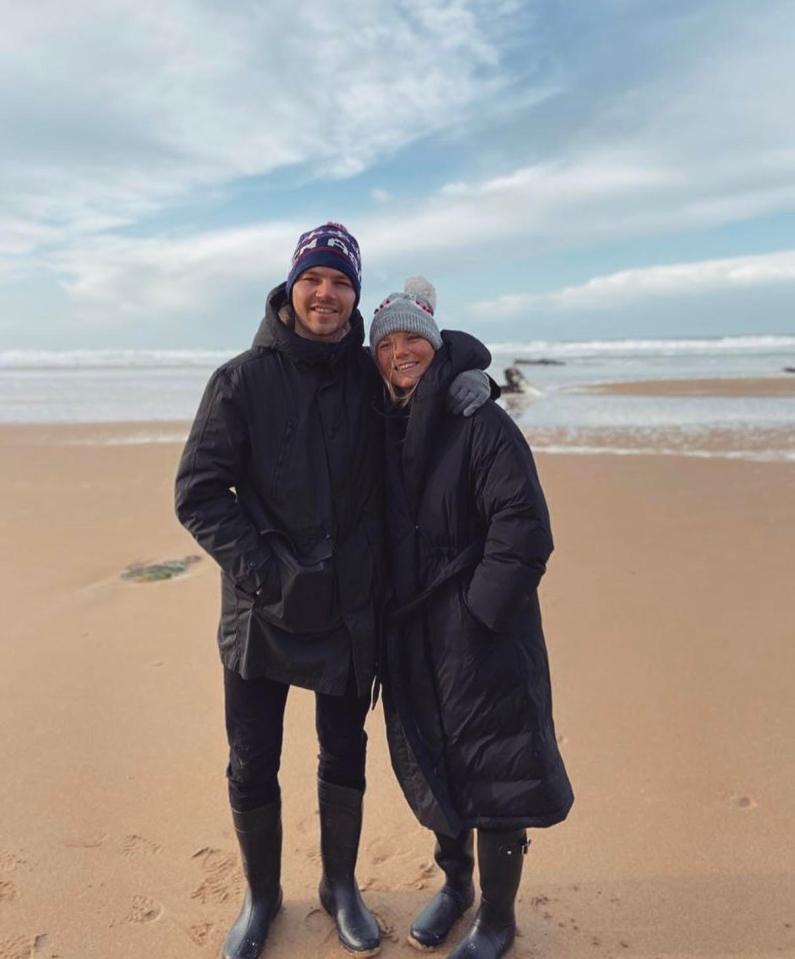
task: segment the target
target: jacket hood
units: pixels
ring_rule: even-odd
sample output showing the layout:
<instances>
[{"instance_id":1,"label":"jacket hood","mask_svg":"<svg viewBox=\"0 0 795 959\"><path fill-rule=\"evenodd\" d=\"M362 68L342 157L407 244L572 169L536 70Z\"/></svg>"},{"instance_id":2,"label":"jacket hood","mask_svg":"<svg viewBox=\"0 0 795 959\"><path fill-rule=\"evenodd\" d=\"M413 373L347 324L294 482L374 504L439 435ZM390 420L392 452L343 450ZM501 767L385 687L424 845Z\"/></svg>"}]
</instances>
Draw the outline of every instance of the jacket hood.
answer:
<instances>
[{"instance_id":1,"label":"jacket hood","mask_svg":"<svg viewBox=\"0 0 795 959\"><path fill-rule=\"evenodd\" d=\"M428 370L420 383L418 393L426 394L444 392L455 377L462 372L475 369L486 370L491 363L491 355L488 349L476 338L465 332L443 330L441 334L443 345L437 352Z\"/></svg>"},{"instance_id":2,"label":"jacket hood","mask_svg":"<svg viewBox=\"0 0 795 959\"><path fill-rule=\"evenodd\" d=\"M282 283L269 292L267 299L265 314L253 339L252 347L273 349L284 354L294 361L315 365L333 365L349 352L362 347L364 340L364 320L356 308L350 318L350 330L342 339L334 343L326 343L301 337L280 319L279 312L290 303L286 290L286 283Z\"/></svg>"}]
</instances>

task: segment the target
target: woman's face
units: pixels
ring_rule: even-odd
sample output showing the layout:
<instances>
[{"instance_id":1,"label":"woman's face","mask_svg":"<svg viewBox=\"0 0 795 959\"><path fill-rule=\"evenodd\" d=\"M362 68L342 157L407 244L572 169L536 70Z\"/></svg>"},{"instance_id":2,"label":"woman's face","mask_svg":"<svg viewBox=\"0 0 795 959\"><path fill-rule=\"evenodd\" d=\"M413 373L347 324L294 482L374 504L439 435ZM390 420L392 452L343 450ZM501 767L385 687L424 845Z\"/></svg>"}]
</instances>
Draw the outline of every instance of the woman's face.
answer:
<instances>
[{"instance_id":1,"label":"woman's face","mask_svg":"<svg viewBox=\"0 0 795 959\"><path fill-rule=\"evenodd\" d=\"M431 343L419 334L412 332L393 332L383 337L378 343L376 349L376 362L381 375L400 391L409 390L417 384L432 362L435 352Z\"/></svg>"}]
</instances>

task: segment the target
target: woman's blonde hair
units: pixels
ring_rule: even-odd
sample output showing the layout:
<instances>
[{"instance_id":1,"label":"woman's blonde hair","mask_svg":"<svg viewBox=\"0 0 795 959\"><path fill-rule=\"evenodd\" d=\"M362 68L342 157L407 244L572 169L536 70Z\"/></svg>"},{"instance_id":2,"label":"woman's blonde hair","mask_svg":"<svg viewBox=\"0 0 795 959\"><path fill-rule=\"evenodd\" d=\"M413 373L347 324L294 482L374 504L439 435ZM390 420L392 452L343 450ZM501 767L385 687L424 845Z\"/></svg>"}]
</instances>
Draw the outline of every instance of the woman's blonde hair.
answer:
<instances>
[{"instance_id":1,"label":"woman's blonde hair","mask_svg":"<svg viewBox=\"0 0 795 959\"><path fill-rule=\"evenodd\" d=\"M409 405L419 385L419 381L413 385L410 389L403 393L398 392L391 380L382 374L382 378L384 382L386 390L392 404L400 408L404 408Z\"/></svg>"}]
</instances>

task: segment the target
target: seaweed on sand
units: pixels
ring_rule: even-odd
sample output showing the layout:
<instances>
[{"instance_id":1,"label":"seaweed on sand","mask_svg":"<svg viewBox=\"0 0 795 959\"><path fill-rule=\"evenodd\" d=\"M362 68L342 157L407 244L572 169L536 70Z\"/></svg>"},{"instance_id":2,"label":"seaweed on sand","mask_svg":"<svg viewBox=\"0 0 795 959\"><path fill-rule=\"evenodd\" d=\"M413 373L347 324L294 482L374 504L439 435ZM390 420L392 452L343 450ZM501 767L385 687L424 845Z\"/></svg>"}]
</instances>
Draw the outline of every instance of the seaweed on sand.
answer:
<instances>
[{"instance_id":1,"label":"seaweed on sand","mask_svg":"<svg viewBox=\"0 0 795 959\"><path fill-rule=\"evenodd\" d=\"M169 560L163 562L150 564L134 563L129 565L121 574L121 578L138 582L151 582L169 579L184 574L190 566L199 561L201 557L194 555L189 555L181 559Z\"/></svg>"}]
</instances>

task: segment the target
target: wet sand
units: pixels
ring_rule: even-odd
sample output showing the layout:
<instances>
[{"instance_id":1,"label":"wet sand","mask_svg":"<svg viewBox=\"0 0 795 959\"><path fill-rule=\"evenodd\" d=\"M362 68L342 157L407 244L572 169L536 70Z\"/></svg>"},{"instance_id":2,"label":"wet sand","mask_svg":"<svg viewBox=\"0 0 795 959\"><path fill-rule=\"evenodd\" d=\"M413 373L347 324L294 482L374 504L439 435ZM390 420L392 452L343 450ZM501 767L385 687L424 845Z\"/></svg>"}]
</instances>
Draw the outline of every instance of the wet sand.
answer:
<instances>
[{"instance_id":1,"label":"wet sand","mask_svg":"<svg viewBox=\"0 0 795 959\"><path fill-rule=\"evenodd\" d=\"M602 394L641 396L691 396L714 397L795 396L795 374L774 377L742 378L680 379L650 380L596 384L580 388L572 391Z\"/></svg>"},{"instance_id":2,"label":"wet sand","mask_svg":"<svg viewBox=\"0 0 795 959\"><path fill-rule=\"evenodd\" d=\"M795 784L792 581L795 558L795 465L664 456L540 456L538 463L552 513L557 547L541 592L553 676L558 732L578 799L567 823L534 834L520 893L517 957L765 957L795 955L795 852L792 797ZM0 768L4 770L0 832L0 959L130 959L216 956L237 909L242 883L225 796L221 677L214 636L218 605L218 572L206 556L175 580L137 584L119 576L130 563L170 560L199 552L173 517L171 489L179 444L140 442L149 427L0 427L3 625L0 682ZM385 930L384 957L417 956L404 940L411 917L438 885L430 836L415 823L390 773L380 709L371 714L365 826L357 875ZM267 954L275 959L344 956L315 896L319 872L313 695L296 689L290 694L283 765L285 909L275 922Z\"/></svg>"}]
</instances>

